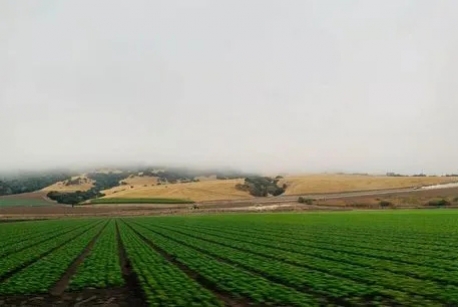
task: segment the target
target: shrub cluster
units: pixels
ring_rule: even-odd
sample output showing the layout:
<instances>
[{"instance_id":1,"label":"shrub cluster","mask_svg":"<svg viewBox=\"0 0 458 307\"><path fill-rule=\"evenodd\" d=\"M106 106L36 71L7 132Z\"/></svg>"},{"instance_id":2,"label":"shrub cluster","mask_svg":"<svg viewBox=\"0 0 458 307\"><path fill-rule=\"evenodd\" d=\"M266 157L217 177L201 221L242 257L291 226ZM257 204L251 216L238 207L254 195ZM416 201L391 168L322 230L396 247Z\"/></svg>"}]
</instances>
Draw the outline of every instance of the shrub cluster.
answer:
<instances>
[{"instance_id":1,"label":"shrub cluster","mask_svg":"<svg viewBox=\"0 0 458 307\"><path fill-rule=\"evenodd\" d=\"M252 195L258 197L266 197L270 195L275 196L279 196L285 192L285 186L281 187L277 186L279 179L273 179L269 177L252 176L245 178L244 184L236 184L236 188L240 190L249 192Z\"/></svg>"},{"instance_id":2,"label":"shrub cluster","mask_svg":"<svg viewBox=\"0 0 458 307\"><path fill-rule=\"evenodd\" d=\"M113 173L90 173L87 177L95 181L94 186L87 191L66 192L62 192L52 191L47 194L47 197L62 204L66 204L75 205L88 200L101 197L105 195L100 191L107 189L120 185L120 181L128 177L131 173Z\"/></svg>"},{"instance_id":3,"label":"shrub cluster","mask_svg":"<svg viewBox=\"0 0 458 307\"><path fill-rule=\"evenodd\" d=\"M298 199L298 203L306 204L308 205L312 205L315 200L310 198L300 197Z\"/></svg>"}]
</instances>

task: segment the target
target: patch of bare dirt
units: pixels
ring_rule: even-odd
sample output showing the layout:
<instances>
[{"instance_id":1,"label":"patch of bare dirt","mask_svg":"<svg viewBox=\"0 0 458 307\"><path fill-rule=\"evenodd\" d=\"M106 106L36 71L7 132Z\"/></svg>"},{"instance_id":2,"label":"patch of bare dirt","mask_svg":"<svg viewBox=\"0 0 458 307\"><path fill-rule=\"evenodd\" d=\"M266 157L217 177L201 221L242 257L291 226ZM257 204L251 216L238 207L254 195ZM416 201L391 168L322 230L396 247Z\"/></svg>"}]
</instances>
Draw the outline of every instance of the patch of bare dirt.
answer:
<instances>
[{"instance_id":1,"label":"patch of bare dirt","mask_svg":"<svg viewBox=\"0 0 458 307\"><path fill-rule=\"evenodd\" d=\"M132 295L131 291L126 287L110 289L88 289L78 292L65 292L59 296L53 296L49 294L39 295L28 295L16 296L0 297L0 306L11 307L17 306L38 307L88 307L93 306L116 307L130 307L145 306L134 303L129 299Z\"/></svg>"}]
</instances>

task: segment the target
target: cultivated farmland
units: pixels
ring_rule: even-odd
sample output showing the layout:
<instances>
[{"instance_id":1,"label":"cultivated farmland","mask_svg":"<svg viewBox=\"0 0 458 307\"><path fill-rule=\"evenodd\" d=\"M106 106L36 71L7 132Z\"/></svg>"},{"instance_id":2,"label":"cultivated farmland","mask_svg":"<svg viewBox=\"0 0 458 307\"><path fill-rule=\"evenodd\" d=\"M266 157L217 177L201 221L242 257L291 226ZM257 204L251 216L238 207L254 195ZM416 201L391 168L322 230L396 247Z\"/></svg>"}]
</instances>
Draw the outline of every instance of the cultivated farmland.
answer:
<instances>
[{"instance_id":1,"label":"cultivated farmland","mask_svg":"<svg viewBox=\"0 0 458 307\"><path fill-rule=\"evenodd\" d=\"M333 213L208 215L120 218L107 219L99 218L8 223L0 224L0 300L4 305L49 306L93 306L97 305L124 306L458 306L458 237L458 211L437 209L412 211L403 210Z\"/></svg>"},{"instance_id":2,"label":"cultivated farmland","mask_svg":"<svg viewBox=\"0 0 458 307\"><path fill-rule=\"evenodd\" d=\"M48 199L47 199L45 194L37 192L38 193L27 193L15 195L5 196L0 196L0 208L5 207L40 207L54 205L54 203Z\"/></svg>"}]
</instances>

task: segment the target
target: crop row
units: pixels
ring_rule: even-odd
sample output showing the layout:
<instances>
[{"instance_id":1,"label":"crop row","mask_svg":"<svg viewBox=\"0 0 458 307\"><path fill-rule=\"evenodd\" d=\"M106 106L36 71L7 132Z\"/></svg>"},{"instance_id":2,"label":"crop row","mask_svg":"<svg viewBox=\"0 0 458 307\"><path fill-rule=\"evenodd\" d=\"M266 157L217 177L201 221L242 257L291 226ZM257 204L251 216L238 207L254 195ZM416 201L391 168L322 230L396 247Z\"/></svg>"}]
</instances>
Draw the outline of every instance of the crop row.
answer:
<instances>
[{"instance_id":1,"label":"crop row","mask_svg":"<svg viewBox=\"0 0 458 307\"><path fill-rule=\"evenodd\" d=\"M232 230L224 225L219 228L219 232L247 237L252 236L261 239L267 240L271 242L275 241L278 247L287 245L290 249L297 245L300 248L312 248L321 249L324 251L336 251L344 252L355 255L361 255L378 259L383 259L403 263L422 266L427 266L432 268L453 271L457 270L455 261L446 259L454 257L451 253L435 254L434 257L426 254L426 251L418 249L414 253L404 253L403 249L393 250L378 249L377 245L365 245L350 239L334 241L329 239L316 240L301 236L300 234L292 235L288 237L280 236L270 233L266 234L261 228L258 232L250 231ZM332 238L333 234L330 233L327 235ZM205 227L196 227L198 228L209 229Z\"/></svg>"},{"instance_id":2,"label":"crop row","mask_svg":"<svg viewBox=\"0 0 458 307\"><path fill-rule=\"evenodd\" d=\"M426 228L428 222L423 218L414 223L415 228L405 227L409 224L408 219L404 218L394 223L391 218L386 220L381 223L376 220L374 216L362 223L356 218L347 219L341 214L335 222L328 217L320 222L320 218L316 219L313 223L301 223L298 220L293 223L271 223L271 222L251 220L249 226L244 220L234 221L226 224L241 228L248 226L247 229L258 228L268 229L271 231L280 231L286 234L303 233L312 233L311 230L315 230L315 233L318 234L324 231L338 234L338 233L358 236L360 240L365 237L371 238L372 234L380 238L398 239L402 240L404 235L410 239L425 243L435 244L439 241L444 239L442 235L445 232L452 234L458 234L458 231L451 222L448 228L444 224L444 219L442 218L436 221L432 220L431 229ZM199 221L199 224L215 225L220 221L215 220ZM367 231L365 232L359 232L362 227ZM442 223L439 228L437 222ZM452 241L458 241L455 237Z\"/></svg>"},{"instance_id":3,"label":"crop row","mask_svg":"<svg viewBox=\"0 0 458 307\"><path fill-rule=\"evenodd\" d=\"M97 288L116 287L124 284L119 259L115 220L110 220L93 247L90 253L80 266L70 282L70 290L79 290L90 287Z\"/></svg>"},{"instance_id":4,"label":"crop row","mask_svg":"<svg viewBox=\"0 0 458 307\"><path fill-rule=\"evenodd\" d=\"M365 276L362 277L366 283L354 282L353 277L361 277L360 267L349 267L344 264L334 263L319 258L311 259L295 258L297 262L301 261L302 267L283 262L283 254L258 247L250 250L252 253L243 251L244 244L230 243L231 247L199 239L171 230L166 230L153 226L146 226L151 230L175 242L189 246L198 246L198 250L245 268L250 271L263 275L273 280L302 291L312 292L334 300L343 301L348 304L359 303L361 298L371 297L374 301L378 299L382 301L391 300L397 303L414 303L408 295L402 291L394 291L391 284L383 274L378 274L378 277L385 277L385 282L377 283ZM431 302L422 299L415 301L415 305L426 305L431 306ZM270 255L277 254L279 259L264 256L261 254ZM335 276L336 268L338 273L345 273L339 275L344 277ZM366 275L372 273L364 271Z\"/></svg>"},{"instance_id":5,"label":"crop row","mask_svg":"<svg viewBox=\"0 0 458 307\"><path fill-rule=\"evenodd\" d=\"M182 264L197 273L208 282L221 291L230 293L235 297L241 298L246 297L250 299L253 304L266 306L267 305L281 306L285 305L290 306L319 306L322 302L320 298L310 295L271 281L260 276L254 275L238 267L216 260L216 259L187 246L177 243L132 222L128 224L151 243L177 259Z\"/></svg>"},{"instance_id":6,"label":"crop row","mask_svg":"<svg viewBox=\"0 0 458 307\"><path fill-rule=\"evenodd\" d=\"M427 279L447 284L458 285L458 276L457 271L453 271L399 262L386 260L375 257L370 257L355 253L351 254L343 252L337 248L330 250L325 250L309 246L305 247L294 244L286 243L268 237L264 237L260 234L248 236L244 234L238 233L229 234L220 229L220 231L186 227L173 225L173 229L195 234L199 237L218 243L229 245L233 241L247 250L255 252L261 247L268 253L265 255L281 255L281 258L295 264L306 264L315 259L323 260L321 258L341 263L347 263L350 265L355 265L372 270L389 271L392 273L419 278L423 280ZM296 259L304 259L304 261L298 263Z\"/></svg>"},{"instance_id":7,"label":"crop row","mask_svg":"<svg viewBox=\"0 0 458 307\"><path fill-rule=\"evenodd\" d=\"M415 278L391 272L381 267L378 269L373 269L341 261L337 259L331 260L322 258L333 253L311 256L303 254L286 252L273 248L257 246L252 243L245 243L230 239L218 240L213 236L209 236L198 232L194 232L196 237L212 241L216 243L263 255L269 255L268 258L272 258L282 261L286 261L292 264L306 267L315 270L356 280L363 283L375 285L410 293L413 295L422 295L450 303L454 303L458 302L458 288L450 284L445 288L440 284L434 281ZM450 280L455 276L448 274ZM175 232L172 237L176 238ZM356 262L359 257L355 256Z\"/></svg>"},{"instance_id":8,"label":"crop row","mask_svg":"<svg viewBox=\"0 0 458 307\"><path fill-rule=\"evenodd\" d=\"M221 303L209 292L202 288L194 281L173 265L169 263L159 254L150 247L127 226L121 223L119 226L121 238L125 249L134 271L138 278L142 289L150 306L209 306L221 306Z\"/></svg>"},{"instance_id":9,"label":"crop row","mask_svg":"<svg viewBox=\"0 0 458 307\"><path fill-rule=\"evenodd\" d=\"M376 241L380 244L385 244L391 247L397 247L391 243L413 244L414 249L419 245L423 246L429 250L442 249L446 249L458 244L458 231L454 224L455 222L452 214L450 221L448 216L434 216L434 214L429 215L426 220L424 215L420 218L412 220L407 216L402 217L398 216L393 216L384 220L381 222L377 220L377 215L369 216L361 220L356 216L352 216L348 218L341 214L334 217L337 220L322 216L311 223L278 223L252 222L248 224L242 221L234 223L224 223L228 226L249 231L264 231L268 234L280 233L287 237L292 235L301 237L318 238L333 240L348 239L360 242L372 242ZM218 226L217 220L207 222L205 221L199 221L200 225ZM327 235L332 233L332 237Z\"/></svg>"},{"instance_id":10,"label":"crop row","mask_svg":"<svg viewBox=\"0 0 458 307\"><path fill-rule=\"evenodd\" d=\"M71 226L60 221L59 222L52 221L46 222L15 223L0 227L0 236L2 239L0 243L0 256L4 256L14 249L18 249L25 246L31 242L34 242L44 236L45 237L50 233L62 230Z\"/></svg>"},{"instance_id":11,"label":"crop row","mask_svg":"<svg viewBox=\"0 0 458 307\"><path fill-rule=\"evenodd\" d=\"M426 243L426 239L416 238L410 237L405 233L402 238L393 238L393 235L386 233L382 235L375 233L366 232L365 236L355 232L348 232L342 229L333 231L330 228L322 232L311 231L296 229L287 229L287 231L282 231L278 228L272 229L268 232L266 232L266 227L252 227L243 230L249 233L264 233L281 238L291 238L291 236L299 240L303 240L326 243L339 244L347 243L353 245L357 242L360 247L372 250L394 252L401 252L404 254L417 255L419 248L423 250L425 256L432 257L447 255L445 259L455 261L458 257L454 252L458 241L454 242L447 239L446 243L442 237L441 240L435 239L434 243Z\"/></svg>"},{"instance_id":12,"label":"crop row","mask_svg":"<svg viewBox=\"0 0 458 307\"><path fill-rule=\"evenodd\" d=\"M6 295L15 294L19 294L41 293L49 291L51 287L55 285L60 278L65 273L72 262L75 261L85 248L101 230L106 223L104 222L85 230L82 234L75 236L69 241L51 253L40 259L34 263L5 281L0 286L0 294Z\"/></svg>"},{"instance_id":13,"label":"crop row","mask_svg":"<svg viewBox=\"0 0 458 307\"><path fill-rule=\"evenodd\" d=\"M81 224L76 225L67 225L66 228L63 224L61 227L51 228L50 231L42 233L38 236L27 240L18 240L16 244L13 244L3 249L3 253L0 253L0 257L4 257L12 254L20 252L25 249L45 243L46 241L53 240L65 234L70 232L79 227L85 226Z\"/></svg>"},{"instance_id":14,"label":"crop row","mask_svg":"<svg viewBox=\"0 0 458 307\"><path fill-rule=\"evenodd\" d=\"M10 254L0 259L0 278L3 278L12 272L22 267L32 263L45 256L57 248L74 239L88 230L95 224L94 222L90 223L85 222L81 225L77 225L70 231L62 234L54 239L45 241L40 244L25 249L20 252ZM52 237L50 233L48 236Z\"/></svg>"}]
</instances>

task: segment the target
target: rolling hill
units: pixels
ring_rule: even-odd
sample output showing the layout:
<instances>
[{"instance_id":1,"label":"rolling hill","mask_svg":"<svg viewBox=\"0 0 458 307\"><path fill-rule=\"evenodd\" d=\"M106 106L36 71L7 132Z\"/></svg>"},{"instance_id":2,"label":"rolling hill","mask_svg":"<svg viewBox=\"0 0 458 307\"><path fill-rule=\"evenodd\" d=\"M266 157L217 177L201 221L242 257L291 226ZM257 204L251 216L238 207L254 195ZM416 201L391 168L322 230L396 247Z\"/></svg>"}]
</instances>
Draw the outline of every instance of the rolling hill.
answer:
<instances>
[{"instance_id":1,"label":"rolling hill","mask_svg":"<svg viewBox=\"0 0 458 307\"><path fill-rule=\"evenodd\" d=\"M279 181L279 185L287 184L285 195L292 195L322 193L347 192L352 191L380 190L385 189L405 188L447 183L457 181L457 177L392 177L386 176L364 175L328 174L317 174L315 175L287 176Z\"/></svg>"},{"instance_id":2,"label":"rolling hill","mask_svg":"<svg viewBox=\"0 0 458 307\"><path fill-rule=\"evenodd\" d=\"M142 177L142 179L132 178L128 178L131 180L123 180L131 184L116 187L102 192L107 195L103 198L155 198L153 197L186 199L196 201L202 201L244 199L249 199L253 197L246 192L235 189L236 184L243 182L243 179L219 180L209 180L197 182L169 184L158 185L154 185L155 177ZM145 178L151 178L149 183Z\"/></svg>"},{"instance_id":3,"label":"rolling hill","mask_svg":"<svg viewBox=\"0 0 458 307\"><path fill-rule=\"evenodd\" d=\"M203 176L194 178L198 182L183 182L179 180L175 183L160 181L158 177L139 174L131 174L126 178L119 181L119 185L102 191L105 196L101 199L132 199L165 198L188 200L198 202L224 200L241 200L254 198L246 191L237 190L236 185L244 182L244 178L236 179L216 179L216 176ZM395 177L371 175L327 174L308 174L304 175L286 176L279 180L278 185L287 187L284 195L293 195L358 191L391 189L396 188L405 188L454 182L458 179L454 177ZM87 191L93 187L95 182L84 174L74 177L70 180L58 182L41 190L45 192L53 191L64 192Z\"/></svg>"},{"instance_id":4,"label":"rolling hill","mask_svg":"<svg viewBox=\"0 0 458 307\"><path fill-rule=\"evenodd\" d=\"M57 191L58 192L66 192L87 191L94 186L94 181L86 176L85 173L81 175L72 177L71 180L66 180L57 182L41 190L43 192Z\"/></svg>"}]
</instances>

